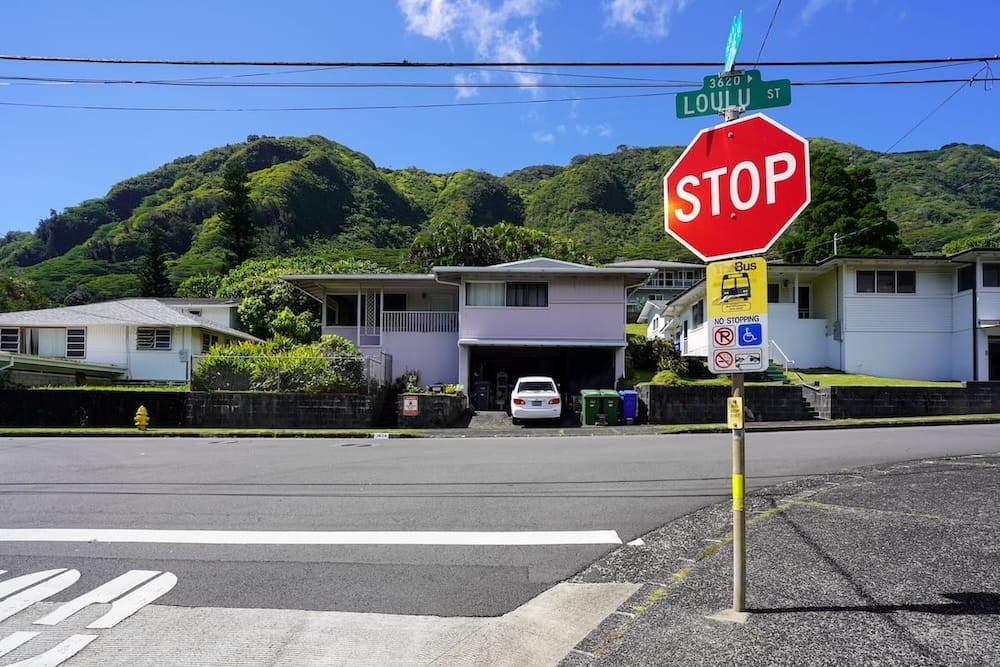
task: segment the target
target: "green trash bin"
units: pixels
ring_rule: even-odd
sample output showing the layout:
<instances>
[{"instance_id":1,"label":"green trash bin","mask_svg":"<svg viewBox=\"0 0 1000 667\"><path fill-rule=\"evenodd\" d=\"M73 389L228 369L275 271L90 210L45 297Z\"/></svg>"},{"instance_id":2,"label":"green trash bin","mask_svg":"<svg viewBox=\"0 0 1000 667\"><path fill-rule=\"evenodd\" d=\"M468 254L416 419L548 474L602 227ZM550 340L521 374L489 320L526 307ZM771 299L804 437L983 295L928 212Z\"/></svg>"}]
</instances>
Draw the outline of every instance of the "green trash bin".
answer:
<instances>
[{"instance_id":1,"label":"green trash bin","mask_svg":"<svg viewBox=\"0 0 1000 667\"><path fill-rule=\"evenodd\" d=\"M601 390L587 389L581 390L581 420L583 424L589 425L593 425L597 423L597 416L599 412L603 412L602 407L602 395Z\"/></svg>"},{"instance_id":2,"label":"green trash bin","mask_svg":"<svg viewBox=\"0 0 1000 667\"><path fill-rule=\"evenodd\" d=\"M619 423L620 407L620 397L617 391L609 389L600 390L601 398L601 412L606 415L606 421L608 425L616 425Z\"/></svg>"}]
</instances>

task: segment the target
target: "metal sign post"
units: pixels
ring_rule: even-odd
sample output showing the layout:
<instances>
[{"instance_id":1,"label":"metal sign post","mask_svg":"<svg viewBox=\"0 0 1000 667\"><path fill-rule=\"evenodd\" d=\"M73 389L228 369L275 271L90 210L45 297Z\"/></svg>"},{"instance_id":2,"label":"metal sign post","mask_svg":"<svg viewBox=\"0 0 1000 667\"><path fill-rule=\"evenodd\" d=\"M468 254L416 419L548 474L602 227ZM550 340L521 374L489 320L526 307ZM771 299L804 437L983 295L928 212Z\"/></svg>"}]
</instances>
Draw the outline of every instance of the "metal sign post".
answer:
<instances>
[{"instance_id":1,"label":"metal sign post","mask_svg":"<svg viewBox=\"0 0 1000 667\"><path fill-rule=\"evenodd\" d=\"M808 141L760 114L740 120L742 111L783 106L791 103L791 81L785 80L765 81L758 70L738 71L733 67L742 38L742 11L733 20L725 49L724 70L718 75L705 77L701 90L678 93L675 100L678 119L719 113L725 119L722 125L701 131L664 176L665 231L709 264L706 273L706 306L709 328L708 367L714 373L731 375L732 395L727 401L727 423L732 432L733 608L712 617L720 620L746 622L745 468L744 373L764 371L769 360L766 263L762 256L810 202ZM765 182L766 199L759 199L761 179ZM728 188L719 186L723 176L727 175Z\"/></svg>"}]
</instances>

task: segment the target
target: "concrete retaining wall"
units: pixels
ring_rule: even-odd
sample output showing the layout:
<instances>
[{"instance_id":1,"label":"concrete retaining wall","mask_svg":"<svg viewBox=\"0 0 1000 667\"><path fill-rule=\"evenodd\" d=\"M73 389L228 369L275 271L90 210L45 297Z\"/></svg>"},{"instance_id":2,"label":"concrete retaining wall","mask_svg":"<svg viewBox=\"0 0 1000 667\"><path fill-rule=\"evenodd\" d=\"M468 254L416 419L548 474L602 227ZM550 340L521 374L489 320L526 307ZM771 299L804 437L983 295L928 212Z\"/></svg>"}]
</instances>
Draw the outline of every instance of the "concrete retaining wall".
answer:
<instances>
[{"instance_id":1,"label":"concrete retaining wall","mask_svg":"<svg viewBox=\"0 0 1000 667\"><path fill-rule=\"evenodd\" d=\"M407 428L449 427L461 424L468 411L468 402L466 397L447 394L403 394L397 398L398 427ZM407 396L416 396L417 408L417 415L404 415L404 401Z\"/></svg>"},{"instance_id":2,"label":"concrete retaining wall","mask_svg":"<svg viewBox=\"0 0 1000 667\"><path fill-rule=\"evenodd\" d=\"M188 394L183 392L168 392L48 390L0 390L0 425L20 427L79 427L83 426L106 427L133 427L135 413L140 405L145 405L150 416L150 426L174 427L185 425L185 404Z\"/></svg>"},{"instance_id":3,"label":"concrete retaining wall","mask_svg":"<svg viewBox=\"0 0 1000 667\"><path fill-rule=\"evenodd\" d=\"M885 417L895 417L1000 413L1000 382L970 382L960 387L822 387L817 390L802 388L803 395L813 406L821 418L831 419Z\"/></svg>"},{"instance_id":4,"label":"concrete retaining wall","mask_svg":"<svg viewBox=\"0 0 1000 667\"><path fill-rule=\"evenodd\" d=\"M731 387L722 385L657 385L641 384L636 387L640 403L640 414L646 414L649 423L671 424L676 423L720 423L726 421L726 400L731 394ZM798 386L782 385L778 386L747 386L745 392L746 419L758 421L791 421L805 418L805 407L802 398L802 391Z\"/></svg>"}]
</instances>

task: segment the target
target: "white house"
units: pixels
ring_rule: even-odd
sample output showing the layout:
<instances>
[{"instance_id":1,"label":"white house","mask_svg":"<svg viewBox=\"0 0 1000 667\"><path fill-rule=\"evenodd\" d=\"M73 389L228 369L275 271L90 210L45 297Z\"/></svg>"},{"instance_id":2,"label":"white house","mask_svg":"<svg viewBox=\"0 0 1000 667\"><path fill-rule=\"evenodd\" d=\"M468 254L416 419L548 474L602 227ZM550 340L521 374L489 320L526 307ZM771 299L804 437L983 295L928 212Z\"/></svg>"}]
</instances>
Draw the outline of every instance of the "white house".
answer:
<instances>
[{"instance_id":1,"label":"white house","mask_svg":"<svg viewBox=\"0 0 1000 667\"><path fill-rule=\"evenodd\" d=\"M390 365L392 378L417 370L421 384L443 383L462 384L480 410L504 406L509 388L520 375L550 375L558 381L566 394L578 394L582 388L610 388L624 372L625 335L622 319L627 291L645 282L654 269L638 267L594 267L546 258L539 258L484 267L437 266L427 274L293 275L283 277L323 303L323 334L337 334L355 342L366 356Z\"/></svg>"},{"instance_id":2,"label":"white house","mask_svg":"<svg viewBox=\"0 0 1000 667\"><path fill-rule=\"evenodd\" d=\"M768 313L771 360L778 364L800 368L825 367L874 376L934 380L1000 381L1000 249L972 249L948 256L869 257L863 256L836 256L812 265L796 265L771 262L768 266ZM706 356L708 349L704 282L675 297L663 312L674 320L671 331L685 356Z\"/></svg>"},{"instance_id":3,"label":"white house","mask_svg":"<svg viewBox=\"0 0 1000 667\"><path fill-rule=\"evenodd\" d=\"M238 340L260 340L235 328L237 302L217 299L169 299L133 298L84 305L5 313L0 313L0 368L14 368L22 385L36 373L46 385L59 376L113 379L143 382L185 382L189 380L193 356L205 352L214 343L226 344Z\"/></svg>"},{"instance_id":4,"label":"white house","mask_svg":"<svg viewBox=\"0 0 1000 667\"><path fill-rule=\"evenodd\" d=\"M681 262L642 259L615 262L603 265L608 268L647 268L656 270L643 283L629 290L626 302L626 322L648 322L651 315L645 307L649 301L662 302L668 301L677 295L705 278L705 266L700 264Z\"/></svg>"}]
</instances>

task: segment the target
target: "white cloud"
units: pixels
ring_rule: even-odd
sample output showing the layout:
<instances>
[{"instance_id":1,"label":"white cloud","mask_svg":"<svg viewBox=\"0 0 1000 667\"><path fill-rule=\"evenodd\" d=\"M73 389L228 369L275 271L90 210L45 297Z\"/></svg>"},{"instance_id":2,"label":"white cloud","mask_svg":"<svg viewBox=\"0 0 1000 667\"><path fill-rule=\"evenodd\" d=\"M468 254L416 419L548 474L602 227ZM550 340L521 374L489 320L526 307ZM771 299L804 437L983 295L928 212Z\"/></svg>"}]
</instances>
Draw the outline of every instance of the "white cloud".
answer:
<instances>
[{"instance_id":1,"label":"white cloud","mask_svg":"<svg viewBox=\"0 0 1000 667\"><path fill-rule=\"evenodd\" d=\"M805 7L801 11L800 16L801 20L807 23L811 20L813 16L832 3L834 0L808 0Z\"/></svg>"},{"instance_id":2,"label":"white cloud","mask_svg":"<svg viewBox=\"0 0 1000 667\"><path fill-rule=\"evenodd\" d=\"M536 131L532 133L532 138L536 143L553 144L555 141L555 137L552 132L540 130L536 130Z\"/></svg>"},{"instance_id":3,"label":"white cloud","mask_svg":"<svg viewBox=\"0 0 1000 667\"><path fill-rule=\"evenodd\" d=\"M420 35L436 39L444 38L452 29L455 23L459 4L450 0L399 0L399 6L407 21L407 29Z\"/></svg>"},{"instance_id":4,"label":"white cloud","mask_svg":"<svg viewBox=\"0 0 1000 667\"><path fill-rule=\"evenodd\" d=\"M670 22L674 15L683 12L687 7L689 0L609 0L604 3L605 20L608 26L630 30L641 36L647 37L660 38L667 36L670 30Z\"/></svg>"},{"instance_id":5,"label":"white cloud","mask_svg":"<svg viewBox=\"0 0 1000 667\"><path fill-rule=\"evenodd\" d=\"M474 48L477 57L493 61L517 63L528 61L530 56L541 49L541 34L534 20L540 13L545 0L398 0L400 9L405 18L407 30L428 38L446 41L459 38ZM540 79L537 74L515 70L511 76L524 88L534 88ZM459 96L470 96L469 89L460 89Z\"/></svg>"},{"instance_id":6,"label":"white cloud","mask_svg":"<svg viewBox=\"0 0 1000 667\"><path fill-rule=\"evenodd\" d=\"M576 124L575 129L580 136L586 137L595 134L601 137L609 137L613 135L613 129L606 123L599 123L594 125L584 124Z\"/></svg>"}]
</instances>

